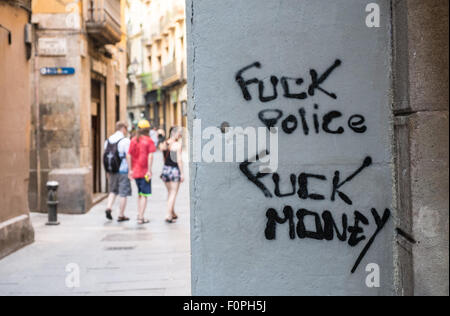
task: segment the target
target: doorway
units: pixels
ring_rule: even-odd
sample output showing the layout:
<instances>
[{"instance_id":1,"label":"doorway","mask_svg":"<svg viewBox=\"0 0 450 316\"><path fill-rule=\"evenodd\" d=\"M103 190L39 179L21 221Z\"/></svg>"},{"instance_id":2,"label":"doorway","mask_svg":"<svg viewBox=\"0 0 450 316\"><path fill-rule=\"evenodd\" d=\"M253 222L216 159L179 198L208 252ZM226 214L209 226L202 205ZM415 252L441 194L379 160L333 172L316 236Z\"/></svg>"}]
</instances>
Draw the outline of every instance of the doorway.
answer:
<instances>
[{"instance_id":1,"label":"doorway","mask_svg":"<svg viewBox=\"0 0 450 316\"><path fill-rule=\"evenodd\" d=\"M93 184L92 189L94 194L105 192L106 186L106 181L102 164L103 142L105 139L106 118L105 99L104 95L105 93L105 85L102 81L96 80L92 80L91 83L91 146L92 168L92 178Z\"/></svg>"},{"instance_id":2,"label":"doorway","mask_svg":"<svg viewBox=\"0 0 450 316\"><path fill-rule=\"evenodd\" d=\"M118 95L117 94L115 99L116 101L115 116L116 114L115 121L118 122L121 120L121 111L120 96Z\"/></svg>"},{"instance_id":3,"label":"doorway","mask_svg":"<svg viewBox=\"0 0 450 316\"><path fill-rule=\"evenodd\" d=\"M92 102L91 106L94 110L91 118L92 130L91 129L92 140L92 167L93 173L92 171L93 181L93 194L100 193L101 189L101 179L99 158L101 155L100 148L101 144L100 137L100 128L101 126L100 117L98 114L100 111L100 103L96 102Z\"/></svg>"}]
</instances>

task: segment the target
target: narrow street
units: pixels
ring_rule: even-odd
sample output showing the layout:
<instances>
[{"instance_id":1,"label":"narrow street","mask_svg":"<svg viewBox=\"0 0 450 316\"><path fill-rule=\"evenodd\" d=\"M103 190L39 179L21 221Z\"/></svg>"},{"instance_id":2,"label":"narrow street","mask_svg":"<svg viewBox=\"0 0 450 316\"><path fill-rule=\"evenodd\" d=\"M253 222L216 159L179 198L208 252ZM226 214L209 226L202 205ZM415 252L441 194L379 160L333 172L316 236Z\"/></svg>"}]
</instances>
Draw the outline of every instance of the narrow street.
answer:
<instances>
[{"instance_id":1,"label":"narrow street","mask_svg":"<svg viewBox=\"0 0 450 316\"><path fill-rule=\"evenodd\" d=\"M280 314L284 308L298 309L297 297L450 296L449 124L449 0L74 0L0 0L0 296L109 296L144 296L152 308L162 308L167 313L243 313ZM114 194L131 195L129 199L119 197L111 207ZM127 172L138 178L129 183Z\"/></svg>"},{"instance_id":2,"label":"narrow street","mask_svg":"<svg viewBox=\"0 0 450 316\"><path fill-rule=\"evenodd\" d=\"M106 200L95 206L88 214L79 216L71 215L59 215L60 226L50 227L45 225L47 218L46 214L32 214L32 221L36 235L35 243L0 261L0 296L9 295L131 295L159 296L168 295L190 295L189 193L188 180L184 183L180 192L176 210L180 217L176 224L171 225L165 224L166 198L167 194L163 182L158 178L162 167L162 154L157 153L154 166L153 195L150 199L147 215L152 222L145 226L138 226L136 222L136 188L132 187L134 196L128 203L127 214L132 220L123 224L107 221L104 215ZM66 280L72 270L66 271L67 267L79 267L79 287L71 288L66 285ZM117 202L114 215L117 215Z\"/></svg>"}]
</instances>

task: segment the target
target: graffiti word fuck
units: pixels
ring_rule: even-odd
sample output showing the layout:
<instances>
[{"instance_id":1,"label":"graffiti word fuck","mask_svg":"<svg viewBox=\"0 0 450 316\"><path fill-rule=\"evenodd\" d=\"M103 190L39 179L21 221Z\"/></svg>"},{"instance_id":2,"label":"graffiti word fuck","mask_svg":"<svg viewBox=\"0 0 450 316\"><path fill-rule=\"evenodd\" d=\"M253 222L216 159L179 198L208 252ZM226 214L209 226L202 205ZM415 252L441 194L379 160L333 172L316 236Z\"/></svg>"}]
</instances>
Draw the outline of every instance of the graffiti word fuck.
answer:
<instances>
[{"instance_id":1,"label":"graffiti word fuck","mask_svg":"<svg viewBox=\"0 0 450 316\"><path fill-rule=\"evenodd\" d=\"M272 178L274 185L274 195L262 181L260 180L270 175L266 173L252 172L250 166L255 163L248 160L240 164L240 169L245 176L260 189L267 198L271 198L274 196L281 198L297 195L302 200L324 200L326 199L325 195L311 192L310 187L311 182L316 181L326 181L330 178L323 174L316 174L309 172L301 172L297 178L296 174L290 174L290 182L292 186L292 191L288 192L281 192L280 186L281 176L277 173L273 173ZM338 196L344 202L349 205L353 205L353 202L349 195L343 192L342 188L360 174L365 169L372 165L372 157L366 157L361 166L351 174L346 177L343 177L340 171L336 170L332 178L330 199L333 203ZM255 162L259 160L259 156L257 156L255 161ZM298 184L298 192L297 189L297 182Z\"/></svg>"},{"instance_id":2,"label":"graffiti word fuck","mask_svg":"<svg viewBox=\"0 0 450 316\"><path fill-rule=\"evenodd\" d=\"M264 103L270 102L275 100L279 97L278 86L281 85L284 93L283 97L290 99L304 100L315 95L318 91L325 94L333 99L337 99L337 95L335 93L327 91L323 86L323 85L332 72L342 64L341 60L336 60L333 65L328 68L323 74L319 75L317 71L313 69L310 70L310 81L309 86L304 85L305 81L303 78L281 77L280 79L274 75L270 76L271 90L272 95L266 95L265 92L266 89L264 81L257 78L245 79L243 76L245 72L253 68L261 69L263 65L259 62L256 62L238 71L235 78L241 89L245 100L250 101L253 99L252 95L249 90L249 85L257 85L259 100ZM300 91L293 93L293 85ZM305 90L301 88L305 86Z\"/></svg>"}]
</instances>

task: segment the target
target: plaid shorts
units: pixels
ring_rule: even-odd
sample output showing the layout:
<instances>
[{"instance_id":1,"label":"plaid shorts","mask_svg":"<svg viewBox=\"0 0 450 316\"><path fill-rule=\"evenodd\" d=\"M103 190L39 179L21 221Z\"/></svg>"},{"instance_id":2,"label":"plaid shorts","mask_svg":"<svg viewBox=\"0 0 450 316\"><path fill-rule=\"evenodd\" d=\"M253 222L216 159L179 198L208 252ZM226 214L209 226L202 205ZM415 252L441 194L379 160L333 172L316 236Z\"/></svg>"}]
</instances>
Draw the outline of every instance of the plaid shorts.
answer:
<instances>
[{"instance_id":1,"label":"plaid shorts","mask_svg":"<svg viewBox=\"0 0 450 316\"><path fill-rule=\"evenodd\" d=\"M122 197L128 197L132 195L132 190L130 181L128 177L128 174L123 174L118 173L114 174L109 174L109 192L119 196Z\"/></svg>"},{"instance_id":2,"label":"plaid shorts","mask_svg":"<svg viewBox=\"0 0 450 316\"><path fill-rule=\"evenodd\" d=\"M179 168L175 167L168 166L164 166L163 171L161 177L162 180L167 183L168 182L180 182L181 180L181 176Z\"/></svg>"}]
</instances>

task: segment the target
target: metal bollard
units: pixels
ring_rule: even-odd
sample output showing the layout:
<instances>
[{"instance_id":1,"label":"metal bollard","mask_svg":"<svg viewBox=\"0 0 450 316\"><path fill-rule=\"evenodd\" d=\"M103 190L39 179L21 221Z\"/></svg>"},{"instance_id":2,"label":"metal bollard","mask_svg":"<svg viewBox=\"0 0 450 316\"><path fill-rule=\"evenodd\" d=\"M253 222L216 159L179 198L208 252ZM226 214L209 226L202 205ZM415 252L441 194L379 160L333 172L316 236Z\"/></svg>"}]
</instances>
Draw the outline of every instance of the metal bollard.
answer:
<instances>
[{"instance_id":1,"label":"metal bollard","mask_svg":"<svg viewBox=\"0 0 450 316\"><path fill-rule=\"evenodd\" d=\"M47 203L48 207L48 221L46 225L51 226L56 226L60 224L58 221L58 215L57 211L58 205L59 204L57 196L57 192L59 185L59 183L55 181L51 181L47 183L48 195L48 199Z\"/></svg>"}]
</instances>

